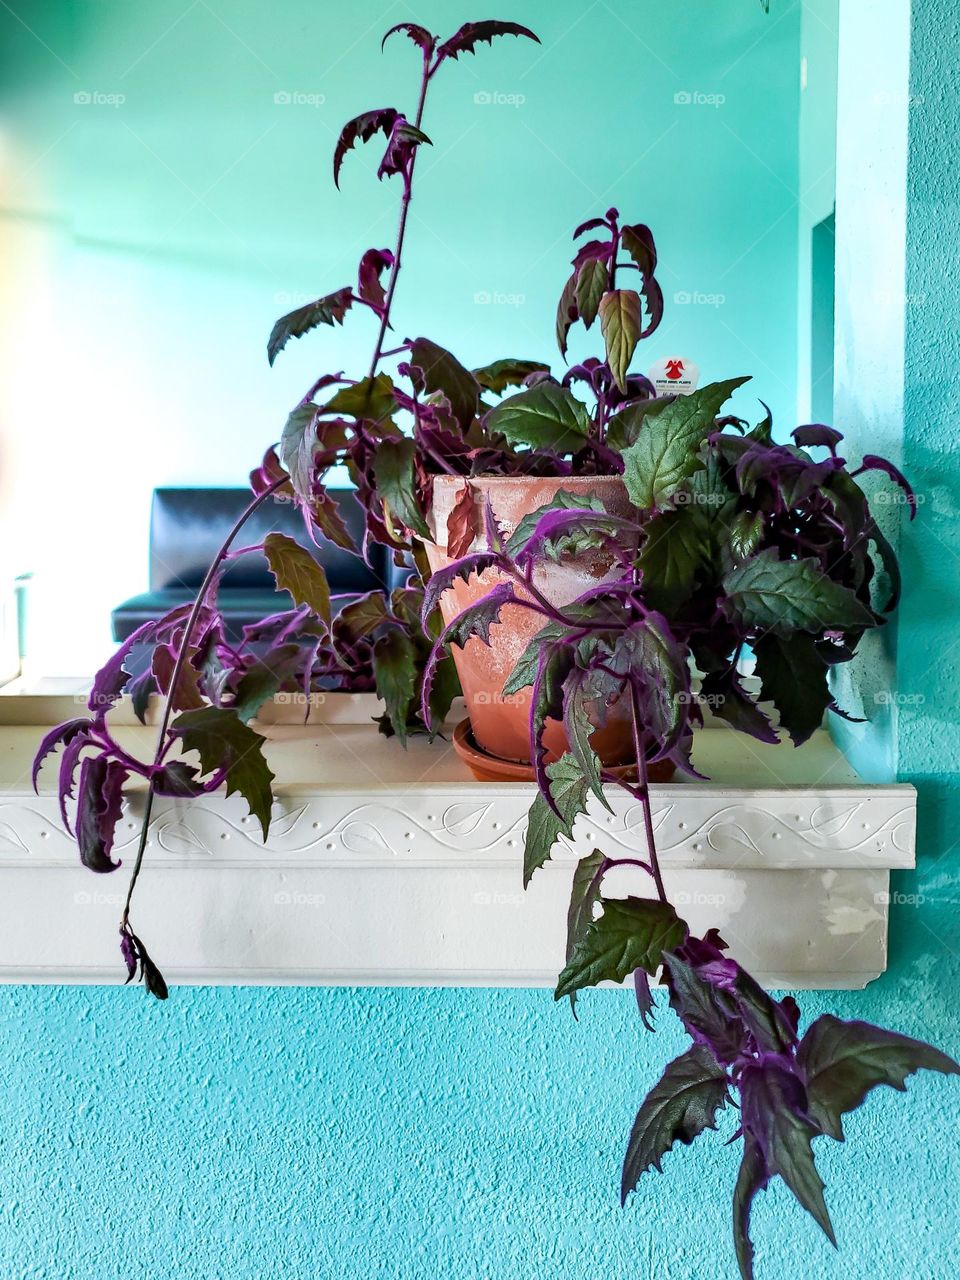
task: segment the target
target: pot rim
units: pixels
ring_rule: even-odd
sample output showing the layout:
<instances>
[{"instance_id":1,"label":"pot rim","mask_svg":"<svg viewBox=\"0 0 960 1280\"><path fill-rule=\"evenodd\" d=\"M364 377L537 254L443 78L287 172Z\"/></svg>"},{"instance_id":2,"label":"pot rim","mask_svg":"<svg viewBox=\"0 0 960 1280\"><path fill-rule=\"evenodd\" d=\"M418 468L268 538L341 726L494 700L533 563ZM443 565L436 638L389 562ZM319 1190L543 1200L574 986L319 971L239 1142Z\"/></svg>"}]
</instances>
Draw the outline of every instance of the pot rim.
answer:
<instances>
[{"instance_id":1,"label":"pot rim","mask_svg":"<svg viewBox=\"0 0 960 1280\"><path fill-rule=\"evenodd\" d=\"M556 475L489 475L465 476L446 474L433 475L434 486L439 482L444 484L479 483L490 486L504 485L527 481L534 483L557 480L563 483L578 486L598 483L604 481L624 482L623 474L606 473L590 476Z\"/></svg>"}]
</instances>

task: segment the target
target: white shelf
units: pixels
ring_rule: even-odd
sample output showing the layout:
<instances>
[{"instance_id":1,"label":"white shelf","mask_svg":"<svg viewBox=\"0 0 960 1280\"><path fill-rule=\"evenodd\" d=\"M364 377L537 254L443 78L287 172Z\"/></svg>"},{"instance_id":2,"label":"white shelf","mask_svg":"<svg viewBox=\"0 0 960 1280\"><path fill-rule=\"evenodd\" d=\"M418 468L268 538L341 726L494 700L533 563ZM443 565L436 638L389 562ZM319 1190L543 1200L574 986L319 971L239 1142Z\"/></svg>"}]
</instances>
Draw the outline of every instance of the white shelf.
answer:
<instances>
[{"instance_id":1,"label":"white shelf","mask_svg":"<svg viewBox=\"0 0 960 1280\"><path fill-rule=\"evenodd\" d=\"M574 859L598 846L622 853L643 850L639 805L613 788L613 816L594 803L575 829L575 840L521 890L523 829L533 785L476 783L445 741L412 740L406 752L370 724L377 705L369 696L329 695L303 726L290 706L271 707L267 756L276 778L277 805L267 846L239 796L156 801L135 923L170 982L552 986L562 963L570 877ZM717 724L699 732L694 762L712 781L668 783L650 789L667 892L695 931L718 926L735 955L770 986L858 988L882 972L886 963L888 871L914 865L916 793L910 785L864 785L822 731L802 748L767 747ZM82 712L75 697L5 697L0 706L0 981L112 982L121 978L116 926L128 868L100 877L79 866L73 840L60 828L52 768L44 769L39 798L29 789L29 763L44 726ZM124 746L148 758L156 735L120 708L115 717ZM610 876L608 892L650 894L650 879L634 868ZM137 833L136 796L119 834L116 855L131 863Z\"/></svg>"}]
</instances>

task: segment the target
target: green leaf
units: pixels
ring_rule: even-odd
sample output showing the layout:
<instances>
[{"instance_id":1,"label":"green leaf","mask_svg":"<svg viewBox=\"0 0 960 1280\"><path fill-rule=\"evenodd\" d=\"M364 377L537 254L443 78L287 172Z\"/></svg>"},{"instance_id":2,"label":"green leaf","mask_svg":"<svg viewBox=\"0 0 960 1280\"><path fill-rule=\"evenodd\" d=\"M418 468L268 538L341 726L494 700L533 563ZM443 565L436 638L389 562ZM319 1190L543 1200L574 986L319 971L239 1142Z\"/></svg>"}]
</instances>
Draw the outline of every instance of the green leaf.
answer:
<instances>
[{"instance_id":1,"label":"green leaf","mask_svg":"<svg viewBox=\"0 0 960 1280\"><path fill-rule=\"evenodd\" d=\"M354 299L350 287L346 287L309 303L280 318L272 328L267 347L269 365L273 365L277 355L291 338L299 338L322 323L330 325L341 324Z\"/></svg>"},{"instance_id":2,"label":"green leaf","mask_svg":"<svg viewBox=\"0 0 960 1280\"><path fill-rule=\"evenodd\" d=\"M548 860L561 834L568 838L572 837L574 823L579 815L585 811L588 789L588 785L573 755L567 752L558 760L546 766L546 773L550 780L551 794L560 812L560 816L551 808L542 794L538 793L530 809L525 837L523 883L526 889L534 872Z\"/></svg>"},{"instance_id":3,"label":"green leaf","mask_svg":"<svg viewBox=\"0 0 960 1280\"><path fill-rule=\"evenodd\" d=\"M637 566L641 571L644 596L651 606L671 616L690 599L698 584L697 574L710 565L709 546L701 513L691 506L686 505L655 517L645 525L645 536L637 560Z\"/></svg>"},{"instance_id":4,"label":"green leaf","mask_svg":"<svg viewBox=\"0 0 960 1280\"><path fill-rule=\"evenodd\" d=\"M412 438L405 438L383 440L377 447L373 461L374 474L379 495L389 510L400 522L419 536L429 540L431 533L421 510L416 493L416 474L415 470L416 446Z\"/></svg>"},{"instance_id":5,"label":"green leaf","mask_svg":"<svg viewBox=\"0 0 960 1280\"><path fill-rule=\"evenodd\" d=\"M548 511L588 509L601 514L605 512L602 501L593 494L578 495L561 489L557 491L551 500L533 511L525 512L503 549L513 558L523 550L535 531L540 520ZM564 535L565 549L575 552L600 544L602 541L585 529L582 534ZM549 545L544 549L550 555Z\"/></svg>"},{"instance_id":6,"label":"green leaf","mask_svg":"<svg viewBox=\"0 0 960 1280\"><path fill-rule=\"evenodd\" d=\"M587 408L566 389L553 382L541 382L506 399L486 415L485 424L489 432L502 434L509 443L551 450L560 454L575 451L581 447L590 430L591 420Z\"/></svg>"},{"instance_id":7,"label":"green leaf","mask_svg":"<svg viewBox=\"0 0 960 1280\"><path fill-rule=\"evenodd\" d=\"M391 417L397 407L393 391L393 382L387 374L379 373L372 379L364 378L352 385L341 387L324 407L324 413L339 414L380 423Z\"/></svg>"},{"instance_id":8,"label":"green leaf","mask_svg":"<svg viewBox=\"0 0 960 1280\"><path fill-rule=\"evenodd\" d=\"M611 807L603 791L600 776L600 762L590 743L590 739L596 728L591 717L591 699L589 693L590 672L576 666L567 677L564 692L564 725L571 751L590 788L606 808L612 813Z\"/></svg>"},{"instance_id":9,"label":"green leaf","mask_svg":"<svg viewBox=\"0 0 960 1280\"><path fill-rule=\"evenodd\" d=\"M791 1071L768 1062L765 1066L747 1066L740 1078L743 1123L760 1145L768 1173L780 1175L798 1201L811 1215L834 1245L836 1241L823 1193L824 1185L816 1170L811 1142L820 1132L819 1126L798 1108L802 1101L802 1088L798 1079Z\"/></svg>"},{"instance_id":10,"label":"green leaf","mask_svg":"<svg viewBox=\"0 0 960 1280\"><path fill-rule=\"evenodd\" d=\"M667 396L638 401L629 404L616 413L609 421L606 428L606 441L611 447L621 452L636 441L646 417L658 413L676 398L672 396Z\"/></svg>"},{"instance_id":11,"label":"green leaf","mask_svg":"<svg viewBox=\"0 0 960 1280\"><path fill-rule=\"evenodd\" d=\"M555 993L556 1000L575 991L606 981L620 983L637 968L643 968L651 977L655 975L661 963L663 952L680 945L686 936L686 926L679 920L672 905L655 900L630 897L622 900L601 898L604 915L591 923L574 949L574 954L560 976Z\"/></svg>"},{"instance_id":12,"label":"green leaf","mask_svg":"<svg viewBox=\"0 0 960 1280\"><path fill-rule=\"evenodd\" d=\"M423 336L413 340L410 353L410 364L422 370L424 386L428 393L442 393L449 401L453 414L465 432L477 415L480 392L480 385L476 377L469 371L448 351Z\"/></svg>"},{"instance_id":13,"label":"green leaf","mask_svg":"<svg viewBox=\"0 0 960 1280\"><path fill-rule=\"evenodd\" d=\"M406 742L406 728L416 688L416 651L413 642L406 632L393 625L376 640L373 650L373 663L377 692L385 703L387 715L394 731L403 746Z\"/></svg>"},{"instance_id":14,"label":"green leaf","mask_svg":"<svg viewBox=\"0 0 960 1280\"><path fill-rule=\"evenodd\" d=\"M759 512L752 514L746 510L736 516L729 528L729 545L735 564L750 558L756 551L764 528L763 514Z\"/></svg>"},{"instance_id":15,"label":"green leaf","mask_svg":"<svg viewBox=\"0 0 960 1280\"><path fill-rule=\"evenodd\" d=\"M578 309L585 326L588 330L596 318L601 300L609 285L609 270L606 260L597 258L588 258L578 270L576 283L576 297Z\"/></svg>"},{"instance_id":16,"label":"green leaf","mask_svg":"<svg viewBox=\"0 0 960 1280\"><path fill-rule=\"evenodd\" d=\"M716 1128L716 1114L725 1104L727 1096L727 1076L710 1051L704 1046L696 1045L668 1064L661 1079L648 1094L638 1112L631 1130L623 1166L621 1186L621 1203L625 1202L630 1191L635 1190L642 1174L652 1168L662 1173L661 1160L677 1141L689 1146L703 1130Z\"/></svg>"},{"instance_id":17,"label":"green leaf","mask_svg":"<svg viewBox=\"0 0 960 1280\"><path fill-rule=\"evenodd\" d=\"M431 726L442 727L454 699L463 693L454 661L449 652L445 657L441 658L435 668L429 695L430 725L428 729L432 741L437 732Z\"/></svg>"},{"instance_id":18,"label":"green leaf","mask_svg":"<svg viewBox=\"0 0 960 1280\"><path fill-rule=\"evenodd\" d=\"M245 671L238 684L234 701L231 708L244 723L255 717L261 706L276 694L282 685L295 674L301 655L301 647L295 643L279 647L267 653L262 659L258 659Z\"/></svg>"},{"instance_id":19,"label":"green leaf","mask_svg":"<svg viewBox=\"0 0 960 1280\"><path fill-rule=\"evenodd\" d=\"M656 268L657 256L650 228L643 224L624 225L621 230L621 244L631 257L644 277L652 276Z\"/></svg>"},{"instance_id":20,"label":"green leaf","mask_svg":"<svg viewBox=\"0 0 960 1280\"><path fill-rule=\"evenodd\" d=\"M540 651L545 644L557 639L564 635L568 629L562 623L550 622L533 637L521 655L504 685L502 691L504 695L514 694L532 685L536 676Z\"/></svg>"},{"instance_id":21,"label":"green leaf","mask_svg":"<svg viewBox=\"0 0 960 1280\"><path fill-rule=\"evenodd\" d=\"M640 295L636 291L619 289L606 293L599 303L600 322L606 349L607 359L613 377L620 390L625 393L628 369L640 336L642 311Z\"/></svg>"},{"instance_id":22,"label":"green leaf","mask_svg":"<svg viewBox=\"0 0 960 1280\"><path fill-rule=\"evenodd\" d=\"M317 445L317 427L320 411L316 405L299 405L288 416L281 436L280 447L280 459L291 478L291 482L297 494L306 501L310 501L313 477L313 460Z\"/></svg>"},{"instance_id":23,"label":"green leaf","mask_svg":"<svg viewBox=\"0 0 960 1280\"><path fill-rule=\"evenodd\" d=\"M171 733L181 739L184 751L195 751L199 754L203 774L210 774L225 767L227 796L239 791L246 801L252 815L259 820L265 841L269 830L272 799L271 784L274 777L265 760L262 749L264 739L242 722L233 710L213 706L180 714L172 724Z\"/></svg>"},{"instance_id":24,"label":"green leaf","mask_svg":"<svg viewBox=\"0 0 960 1280\"><path fill-rule=\"evenodd\" d=\"M574 870L567 921L566 962L570 961L578 941L593 918L593 908L600 899L602 877L598 874L606 856L599 850L595 850L578 861ZM575 992L570 998L575 1001Z\"/></svg>"},{"instance_id":25,"label":"green leaf","mask_svg":"<svg viewBox=\"0 0 960 1280\"><path fill-rule=\"evenodd\" d=\"M528 376L537 372L550 373L550 366L537 361L508 358L504 358L472 371L475 379L486 389L500 396L508 386L521 385Z\"/></svg>"},{"instance_id":26,"label":"green leaf","mask_svg":"<svg viewBox=\"0 0 960 1280\"><path fill-rule=\"evenodd\" d=\"M875 617L850 589L833 581L823 573L815 560L779 560L776 548L769 548L728 573L722 582L726 597L724 608L732 619L749 628L763 628L785 638L797 631L819 634L828 630L854 630L876 626Z\"/></svg>"},{"instance_id":27,"label":"green leaf","mask_svg":"<svg viewBox=\"0 0 960 1280\"><path fill-rule=\"evenodd\" d=\"M623 450L625 484L632 502L643 510L660 509L672 498L687 478L703 465L697 454L701 443L714 430L716 415L734 390L749 379L744 377L710 384L686 396L679 396L655 413L647 413L634 443Z\"/></svg>"},{"instance_id":28,"label":"green leaf","mask_svg":"<svg viewBox=\"0 0 960 1280\"><path fill-rule=\"evenodd\" d=\"M960 1066L945 1054L925 1043L860 1021L843 1021L828 1013L818 1018L805 1033L798 1050L797 1060L805 1079L809 1113L828 1135L839 1141L844 1139L841 1117L859 1106L872 1088L883 1084L905 1092L907 1076L923 1068L947 1075L960 1075Z\"/></svg>"},{"instance_id":29,"label":"green leaf","mask_svg":"<svg viewBox=\"0 0 960 1280\"><path fill-rule=\"evenodd\" d=\"M354 642L369 635L387 616L386 600L383 591L375 590L353 601L342 609L334 620L333 627L338 639L342 636L349 642Z\"/></svg>"},{"instance_id":30,"label":"green leaf","mask_svg":"<svg viewBox=\"0 0 960 1280\"><path fill-rule=\"evenodd\" d=\"M749 1235L749 1228L752 1203L756 1194L766 1186L767 1181L762 1154L755 1140L745 1137L743 1155L734 1194L733 1207L733 1225L735 1249L742 1280L754 1280L754 1270L753 1266L754 1250Z\"/></svg>"},{"instance_id":31,"label":"green leaf","mask_svg":"<svg viewBox=\"0 0 960 1280\"><path fill-rule=\"evenodd\" d=\"M270 569L280 589L288 591L297 605L305 605L329 626L331 621L329 584L324 570L313 554L294 539L282 533L274 531L268 534L264 541L264 551Z\"/></svg>"},{"instance_id":32,"label":"green leaf","mask_svg":"<svg viewBox=\"0 0 960 1280\"><path fill-rule=\"evenodd\" d=\"M576 296L577 274L573 273L566 282L558 304L556 320L556 337L561 354L566 358L568 332L578 315Z\"/></svg>"},{"instance_id":33,"label":"green leaf","mask_svg":"<svg viewBox=\"0 0 960 1280\"><path fill-rule=\"evenodd\" d=\"M756 661L756 672L761 682L760 701L773 702L778 714L780 727L788 733L795 745L802 745L821 725L824 714L832 699L828 686L828 669L818 651L813 637L800 632L785 638L767 634L753 644Z\"/></svg>"}]
</instances>

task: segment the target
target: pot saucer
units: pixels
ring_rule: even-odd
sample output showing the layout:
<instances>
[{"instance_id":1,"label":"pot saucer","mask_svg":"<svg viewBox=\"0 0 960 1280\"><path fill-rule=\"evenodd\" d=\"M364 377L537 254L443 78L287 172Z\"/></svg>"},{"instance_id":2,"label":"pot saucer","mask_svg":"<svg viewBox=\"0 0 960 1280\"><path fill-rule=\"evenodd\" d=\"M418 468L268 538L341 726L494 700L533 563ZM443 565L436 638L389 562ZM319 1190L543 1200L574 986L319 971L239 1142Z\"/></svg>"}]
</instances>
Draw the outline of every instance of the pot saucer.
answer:
<instances>
[{"instance_id":1,"label":"pot saucer","mask_svg":"<svg viewBox=\"0 0 960 1280\"><path fill-rule=\"evenodd\" d=\"M469 716L458 723L453 734L453 746L458 755L472 772L476 780L483 782L535 782L535 773L531 764L503 759L488 753L478 746L472 734ZM671 780L675 771L672 763L668 761L659 761L648 764L649 782L662 783ZM626 780L635 780L637 771L634 762L611 767L609 771Z\"/></svg>"}]
</instances>

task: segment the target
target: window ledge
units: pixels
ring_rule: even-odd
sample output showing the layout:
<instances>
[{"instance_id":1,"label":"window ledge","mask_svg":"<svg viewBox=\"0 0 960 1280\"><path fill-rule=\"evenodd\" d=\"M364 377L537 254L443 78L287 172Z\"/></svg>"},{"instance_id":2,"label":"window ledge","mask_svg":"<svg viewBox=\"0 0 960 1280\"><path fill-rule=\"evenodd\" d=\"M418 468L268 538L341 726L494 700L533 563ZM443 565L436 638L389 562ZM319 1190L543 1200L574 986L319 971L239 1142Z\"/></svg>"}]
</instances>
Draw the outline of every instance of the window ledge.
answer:
<instances>
[{"instance_id":1,"label":"window ledge","mask_svg":"<svg viewBox=\"0 0 960 1280\"><path fill-rule=\"evenodd\" d=\"M573 861L597 846L627 855L644 849L639 805L611 789L612 815L594 801L563 850L521 890L523 831L533 785L476 783L445 741L412 740L406 752L370 724L378 706L370 695L333 695L313 709L307 725L291 706L273 705L265 732L277 799L267 845L239 796L156 801L135 920L169 980L180 983L552 986L563 961L566 910ZM650 787L667 893L695 932L716 925L736 955L767 985L791 988L861 988L885 969L890 871L914 866L916 795L911 785L868 785L858 778L823 731L802 748L767 747L715 723L698 734L694 761L710 782L677 782ZM78 865L74 843L60 827L52 768L44 768L39 798L29 787L29 763L44 726L78 713L75 697L6 697L0 701L0 982L115 982L122 977L115 933L127 871L96 877ZM140 727L122 706L114 716L123 745L147 757L156 729ZM135 847L139 801L135 795L122 822L115 853L129 866ZM610 894L650 894L649 877L625 867L606 881Z\"/></svg>"}]
</instances>

